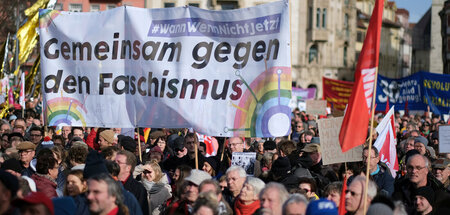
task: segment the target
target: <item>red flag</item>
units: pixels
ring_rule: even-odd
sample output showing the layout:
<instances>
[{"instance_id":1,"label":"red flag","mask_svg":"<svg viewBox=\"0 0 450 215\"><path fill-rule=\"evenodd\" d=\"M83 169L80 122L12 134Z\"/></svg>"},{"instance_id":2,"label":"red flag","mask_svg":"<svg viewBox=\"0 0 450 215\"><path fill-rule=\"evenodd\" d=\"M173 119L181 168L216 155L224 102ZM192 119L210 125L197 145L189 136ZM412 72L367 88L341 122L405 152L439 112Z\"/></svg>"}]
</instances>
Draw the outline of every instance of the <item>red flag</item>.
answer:
<instances>
[{"instance_id":1,"label":"red flag","mask_svg":"<svg viewBox=\"0 0 450 215\"><path fill-rule=\"evenodd\" d=\"M341 215L345 215L347 211L346 212L345 205L345 199L347 187L347 176L344 176L342 192L341 191L340 201L338 209L338 214Z\"/></svg>"},{"instance_id":2,"label":"red flag","mask_svg":"<svg viewBox=\"0 0 450 215\"><path fill-rule=\"evenodd\" d=\"M352 92L340 131L339 138L342 152L345 152L364 143L367 136L367 129L369 124L371 107L374 90L374 82L379 60L379 48L383 9L384 5L384 0L377 0L370 21L363 47L361 51L355 73L355 81Z\"/></svg>"},{"instance_id":3,"label":"red flag","mask_svg":"<svg viewBox=\"0 0 450 215\"><path fill-rule=\"evenodd\" d=\"M386 164L389 168L393 177L396 178L396 172L399 170L397 153L396 149L396 145L397 141L396 140L394 123L395 123L394 111L394 107L392 107L376 129L379 134L379 136L375 142L374 146L379 152L380 161Z\"/></svg>"}]
</instances>

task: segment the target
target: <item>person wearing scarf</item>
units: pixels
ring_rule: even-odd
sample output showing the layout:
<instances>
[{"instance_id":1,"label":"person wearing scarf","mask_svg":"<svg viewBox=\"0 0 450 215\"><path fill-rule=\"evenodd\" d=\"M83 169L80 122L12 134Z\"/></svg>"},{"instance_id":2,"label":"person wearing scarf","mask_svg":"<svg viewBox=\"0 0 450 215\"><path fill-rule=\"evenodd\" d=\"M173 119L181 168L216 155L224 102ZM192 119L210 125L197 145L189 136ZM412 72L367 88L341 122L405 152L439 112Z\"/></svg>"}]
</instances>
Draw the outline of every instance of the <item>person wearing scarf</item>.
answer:
<instances>
[{"instance_id":1,"label":"person wearing scarf","mask_svg":"<svg viewBox=\"0 0 450 215\"><path fill-rule=\"evenodd\" d=\"M260 192L264 188L265 184L261 179L249 176L246 180L240 193L236 201L235 200L234 208L235 214L238 215L252 214L257 210L258 210L260 206L260 202L258 197Z\"/></svg>"}]
</instances>

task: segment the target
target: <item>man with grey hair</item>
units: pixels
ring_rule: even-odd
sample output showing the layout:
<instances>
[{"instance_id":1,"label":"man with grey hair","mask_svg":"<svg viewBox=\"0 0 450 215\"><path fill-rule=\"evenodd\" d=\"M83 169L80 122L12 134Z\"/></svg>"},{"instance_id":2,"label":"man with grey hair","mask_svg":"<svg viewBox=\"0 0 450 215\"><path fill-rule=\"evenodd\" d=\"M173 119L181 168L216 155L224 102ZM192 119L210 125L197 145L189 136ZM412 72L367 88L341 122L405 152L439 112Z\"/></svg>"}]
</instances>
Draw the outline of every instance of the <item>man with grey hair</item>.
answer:
<instances>
[{"instance_id":1,"label":"man with grey hair","mask_svg":"<svg viewBox=\"0 0 450 215\"><path fill-rule=\"evenodd\" d=\"M288 198L289 194L286 189L282 184L274 182L269 182L265 187L260 193L259 197L261 205L261 211L259 211L263 214L280 215L282 214L282 207L284 203Z\"/></svg>"},{"instance_id":2,"label":"man with grey hair","mask_svg":"<svg viewBox=\"0 0 450 215\"><path fill-rule=\"evenodd\" d=\"M122 191L120 187L117 182L106 173L102 173L94 176L88 179L87 183L88 189L87 194L87 198L89 205L89 211L94 214L128 214L128 208L123 204L123 200Z\"/></svg>"},{"instance_id":3,"label":"man with grey hair","mask_svg":"<svg viewBox=\"0 0 450 215\"><path fill-rule=\"evenodd\" d=\"M377 186L373 181L369 180L367 192L367 200L366 205L367 203L366 211L364 211L364 196L366 177L362 176L356 176L352 181L348 187L346 191L345 200L345 209L351 214L358 215L362 215L366 214L368 208L372 200L377 194Z\"/></svg>"},{"instance_id":4,"label":"man with grey hair","mask_svg":"<svg viewBox=\"0 0 450 215\"><path fill-rule=\"evenodd\" d=\"M283 205L282 212L283 215L305 215L308 203L308 201L304 195L298 194L292 194Z\"/></svg>"},{"instance_id":5,"label":"man with grey hair","mask_svg":"<svg viewBox=\"0 0 450 215\"><path fill-rule=\"evenodd\" d=\"M431 174L429 174L429 163L428 159L424 155L416 154L411 156L407 160L406 170L407 170L406 176L402 179L395 183L395 190L393 194L394 200L398 200L402 201L408 214L412 214L416 212L415 205L415 194L418 188L427 186L431 187L434 192L436 196L440 196L443 200L447 195L444 190L444 186Z\"/></svg>"},{"instance_id":6,"label":"man with grey hair","mask_svg":"<svg viewBox=\"0 0 450 215\"><path fill-rule=\"evenodd\" d=\"M224 190L223 194L224 198L230 206L233 206L236 198L240 193L247 176L245 171L242 167L238 166L230 166L226 172L227 189Z\"/></svg>"}]
</instances>

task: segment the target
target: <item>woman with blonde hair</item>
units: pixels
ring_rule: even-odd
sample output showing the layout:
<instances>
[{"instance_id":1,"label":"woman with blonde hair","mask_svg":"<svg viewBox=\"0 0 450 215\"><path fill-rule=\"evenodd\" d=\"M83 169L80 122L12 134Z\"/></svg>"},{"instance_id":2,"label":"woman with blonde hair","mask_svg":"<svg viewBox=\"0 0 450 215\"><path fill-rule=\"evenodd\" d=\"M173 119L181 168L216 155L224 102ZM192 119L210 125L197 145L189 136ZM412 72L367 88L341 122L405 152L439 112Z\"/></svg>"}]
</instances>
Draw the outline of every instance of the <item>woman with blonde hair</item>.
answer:
<instances>
[{"instance_id":1,"label":"woman with blonde hair","mask_svg":"<svg viewBox=\"0 0 450 215\"><path fill-rule=\"evenodd\" d=\"M142 167L143 170L141 183L143 184L147 191L148 195L148 200L149 204L150 214L158 214L163 211L161 210L164 205L165 201L171 197L171 195L165 183L162 182L165 175L156 161L150 161L145 163Z\"/></svg>"}]
</instances>

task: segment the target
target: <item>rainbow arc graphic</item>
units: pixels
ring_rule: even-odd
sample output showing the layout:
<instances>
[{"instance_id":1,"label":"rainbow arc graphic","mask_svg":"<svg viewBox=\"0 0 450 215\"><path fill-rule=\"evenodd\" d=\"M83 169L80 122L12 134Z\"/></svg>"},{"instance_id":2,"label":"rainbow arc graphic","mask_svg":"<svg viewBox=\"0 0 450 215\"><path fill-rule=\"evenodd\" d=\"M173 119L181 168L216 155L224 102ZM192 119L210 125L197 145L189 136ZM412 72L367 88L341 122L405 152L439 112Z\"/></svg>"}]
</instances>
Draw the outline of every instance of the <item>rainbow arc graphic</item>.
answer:
<instances>
[{"instance_id":1,"label":"rainbow arc graphic","mask_svg":"<svg viewBox=\"0 0 450 215\"><path fill-rule=\"evenodd\" d=\"M59 11L55 10L45 9L43 9L39 11L39 27L45 29L43 28L47 28L52 22L60 13Z\"/></svg>"},{"instance_id":2,"label":"rainbow arc graphic","mask_svg":"<svg viewBox=\"0 0 450 215\"><path fill-rule=\"evenodd\" d=\"M78 126L86 126L85 118L87 111L83 104L79 101L73 98L65 97L57 97L59 98L54 98L48 101L46 107L47 119L49 126L69 125Z\"/></svg>"},{"instance_id":3,"label":"rainbow arc graphic","mask_svg":"<svg viewBox=\"0 0 450 215\"><path fill-rule=\"evenodd\" d=\"M247 87L238 104L230 104L237 109L234 120L234 128L225 128L224 131L227 132L232 131L234 136L259 137L266 137L285 136L289 134L290 128L290 121L291 111L288 105L291 98L291 91L292 87L291 76L291 69L288 67L273 67L262 73L250 84L245 81L238 70L235 74L240 78L242 83Z\"/></svg>"}]
</instances>

